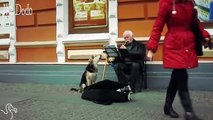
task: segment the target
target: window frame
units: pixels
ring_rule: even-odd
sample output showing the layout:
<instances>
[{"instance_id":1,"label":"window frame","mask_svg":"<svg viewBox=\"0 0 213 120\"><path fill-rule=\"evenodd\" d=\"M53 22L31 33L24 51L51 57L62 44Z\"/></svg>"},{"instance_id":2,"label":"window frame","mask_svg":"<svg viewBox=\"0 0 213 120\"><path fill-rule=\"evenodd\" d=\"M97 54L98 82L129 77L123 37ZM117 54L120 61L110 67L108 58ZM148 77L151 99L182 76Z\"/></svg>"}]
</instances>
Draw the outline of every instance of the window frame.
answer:
<instances>
[{"instance_id":1,"label":"window frame","mask_svg":"<svg viewBox=\"0 0 213 120\"><path fill-rule=\"evenodd\" d=\"M118 34L118 27L117 10L117 0L108 0L108 31L100 33L98 33L95 31L86 33L84 32L80 34L81 33L69 33L69 7L68 5L69 1L73 1L71 0L56 0L57 12L56 12L57 30L57 41L65 43L76 42L81 42L96 41L100 41L105 40L103 41L108 41L112 38L117 38Z\"/></svg>"},{"instance_id":2,"label":"window frame","mask_svg":"<svg viewBox=\"0 0 213 120\"><path fill-rule=\"evenodd\" d=\"M105 8L104 14L105 12L104 20L91 20L77 21L74 20L74 14L75 10L74 9L73 0L69 0L68 3L69 7L68 5L69 11L68 9L69 19L69 34L76 33L74 34L91 33L104 33L109 32L108 21L108 0L107 1ZM78 23L80 23L87 24L89 25L84 25L80 26L81 25L77 26L75 26L75 22ZM100 25L95 25L95 22L100 22L98 23L102 22L104 24ZM87 17L87 19L90 18L89 15ZM83 4L87 4L87 3L81 3ZM89 12L87 14L89 14L90 10ZM89 4L91 3L88 3L88 5Z\"/></svg>"}]
</instances>

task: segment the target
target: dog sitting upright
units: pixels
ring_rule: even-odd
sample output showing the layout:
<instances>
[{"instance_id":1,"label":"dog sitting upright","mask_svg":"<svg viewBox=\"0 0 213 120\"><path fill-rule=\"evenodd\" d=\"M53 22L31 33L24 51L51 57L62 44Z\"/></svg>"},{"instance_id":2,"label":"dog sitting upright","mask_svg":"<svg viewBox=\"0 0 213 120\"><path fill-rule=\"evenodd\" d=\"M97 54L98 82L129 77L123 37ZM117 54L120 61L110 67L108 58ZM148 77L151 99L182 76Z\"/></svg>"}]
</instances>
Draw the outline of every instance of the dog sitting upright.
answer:
<instances>
[{"instance_id":1,"label":"dog sitting upright","mask_svg":"<svg viewBox=\"0 0 213 120\"><path fill-rule=\"evenodd\" d=\"M95 83L97 78L98 70L98 64L101 59L102 55L98 55L96 56L91 56L89 59L88 65L87 65L83 74L82 75L81 80L79 85L79 89L77 89L71 88L71 92L73 89L74 91L78 91L82 93L83 92L85 87L88 86L89 86Z\"/></svg>"}]
</instances>

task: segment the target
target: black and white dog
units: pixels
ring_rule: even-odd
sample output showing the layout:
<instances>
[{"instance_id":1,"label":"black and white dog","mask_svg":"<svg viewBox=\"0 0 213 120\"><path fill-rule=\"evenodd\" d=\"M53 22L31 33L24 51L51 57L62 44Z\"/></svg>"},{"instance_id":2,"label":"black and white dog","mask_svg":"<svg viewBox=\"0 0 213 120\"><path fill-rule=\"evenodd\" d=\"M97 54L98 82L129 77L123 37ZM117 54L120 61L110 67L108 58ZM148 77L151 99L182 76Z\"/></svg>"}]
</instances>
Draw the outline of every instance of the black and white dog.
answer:
<instances>
[{"instance_id":1,"label":"black and white dog","mask_svg":"<svg viewBox=\"0 0 213 120\"><path fill-rule=\"evenodd\" d=\"M98 55L96 56L91 56L89 59L88 65L87 65L83 74L82 75L81 80L79 85L79 89L72 88L69 90L74 91L83 92L85 87L88 86L89 86L95 83L97 78L98 70L98 64L102 57L102 55Z\"/></svg>"}]
</instances>

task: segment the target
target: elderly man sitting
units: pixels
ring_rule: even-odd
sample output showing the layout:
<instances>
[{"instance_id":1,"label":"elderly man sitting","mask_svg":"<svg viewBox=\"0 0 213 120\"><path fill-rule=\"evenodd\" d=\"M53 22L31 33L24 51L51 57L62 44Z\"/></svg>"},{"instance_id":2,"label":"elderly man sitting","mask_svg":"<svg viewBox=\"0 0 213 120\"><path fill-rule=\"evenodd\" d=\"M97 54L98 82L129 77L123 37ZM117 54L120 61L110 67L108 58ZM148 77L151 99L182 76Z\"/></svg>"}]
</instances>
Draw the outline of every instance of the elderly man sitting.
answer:
<instances>
[{"instance_id":1,"label":"elderly man sitting","mask_svg":"<svg viewBox=\"0 0 213 120\"><path fill-rule=\"evenodd\" d=\"M143 86L142 87L141 78L141 70L144 66L144 59L146 51L145 45L141 42L137 41L133 38L133 34L132 31L128 30L127 30L123 32L123 37L125 41L125 44L118 46L119 50L124 49L126 49L128 54L124 56L122 56L122 59L116 58L115 59L113 63L114 65L114 69L118 78L118 80L120 83L129 84L131 88L132 92L140 92Z\"/></svg>"}]
</instances>

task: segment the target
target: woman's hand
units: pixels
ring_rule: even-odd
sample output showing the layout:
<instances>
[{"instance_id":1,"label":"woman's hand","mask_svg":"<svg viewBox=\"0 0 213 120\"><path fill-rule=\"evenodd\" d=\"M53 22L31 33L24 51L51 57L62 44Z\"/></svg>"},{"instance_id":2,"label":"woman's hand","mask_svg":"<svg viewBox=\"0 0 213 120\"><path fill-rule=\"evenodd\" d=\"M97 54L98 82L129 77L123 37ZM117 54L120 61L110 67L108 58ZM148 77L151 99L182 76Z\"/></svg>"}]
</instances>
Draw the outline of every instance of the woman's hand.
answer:
<instances>
[{"instance_id":1,"label":"woman's hand","mask_svg":"<svg viewBox=\"0 0 213 120\"><path fill-rule=\"evenodd\" d=\"M154 53L150 50L148 50L147 57L151 62L153 59Z\"/></svg>"},{"instance_id":2,"label":"woman's hand","mask_svg":"<svg viewBox=\"0 0 213 120\"><path fill-rule=\"evenodd\" d=\"M203 39L207 40L205 41L209 41L211 39L207 37Z\"/></svg>"},{"instance_id":3,"label":"woman's hand","mask_svg":"<svg viewBox=\"0 0 213 120\"><path fill-rule=\"evenodd\" d=\"M208 47L211 51L213 47L213 43L211 41L213 40L210 38L203 38L207 41L204 43L204 47L207 48Z\"/></svg>"}]
</instances>

